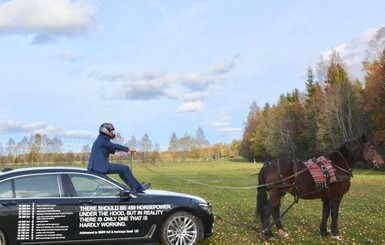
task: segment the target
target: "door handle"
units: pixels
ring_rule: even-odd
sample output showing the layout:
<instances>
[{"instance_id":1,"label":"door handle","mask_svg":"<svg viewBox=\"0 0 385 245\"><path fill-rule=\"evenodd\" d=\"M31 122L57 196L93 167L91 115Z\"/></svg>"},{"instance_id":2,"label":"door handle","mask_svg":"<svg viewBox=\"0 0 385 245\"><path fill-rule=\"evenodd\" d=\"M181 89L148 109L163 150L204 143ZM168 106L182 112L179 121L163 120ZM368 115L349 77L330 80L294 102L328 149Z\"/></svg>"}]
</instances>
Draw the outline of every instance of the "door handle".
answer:
<instances>
[{"instance_id":1,"label":"door handle","mask_svg":"<svg viewBox=\"0 0 385 245\"><path fill-rule=\"evenodd\" d=\"M89 201L79 201L79 204L85 205L89 205L93 203L93 201L91 200L87 200Z\"/></svg>"},{"instance_id":2,"label":"door handle","mask_svg":"<svg viewBox=\"0 0 385 245\"><path fill-rule=\"evenodd\" d=\"M10 202L2 202L1 205L5 207L15 206L18 204L14 201Z\"/></svg>"}]
</instances>

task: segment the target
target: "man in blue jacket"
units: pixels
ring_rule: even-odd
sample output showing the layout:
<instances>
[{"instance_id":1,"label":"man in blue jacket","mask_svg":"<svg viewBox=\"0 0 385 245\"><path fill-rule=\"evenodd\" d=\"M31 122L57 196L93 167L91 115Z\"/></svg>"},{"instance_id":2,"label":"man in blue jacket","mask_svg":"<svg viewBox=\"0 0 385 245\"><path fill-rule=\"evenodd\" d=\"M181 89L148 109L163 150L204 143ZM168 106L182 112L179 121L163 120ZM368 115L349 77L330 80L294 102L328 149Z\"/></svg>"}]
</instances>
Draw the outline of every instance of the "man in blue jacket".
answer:
<instances>
[{"instance_id":1,"label":"man in blue jacket","mask_svg":"<svg viewBox=\"0 0 385 245\"><path fill-rule=\"evenodd\" d=\"M113 154L117 151L122 151L126 152L130 151L132 155L132 153L136 152L135 149L129 149L128 147L110 142L110 139L115 139L114 126L110 123L103 123L99 129L99 134L92 147L89 162L87 169L90 171L93 171L105 174L118 174L126 184L131 186L136 192L142 192L150 187L151 183L139 183L137 179L133 175L131 171L128 166L120 164L110 163L109 160L109 155Z\"/></svg>"}]
</instances>

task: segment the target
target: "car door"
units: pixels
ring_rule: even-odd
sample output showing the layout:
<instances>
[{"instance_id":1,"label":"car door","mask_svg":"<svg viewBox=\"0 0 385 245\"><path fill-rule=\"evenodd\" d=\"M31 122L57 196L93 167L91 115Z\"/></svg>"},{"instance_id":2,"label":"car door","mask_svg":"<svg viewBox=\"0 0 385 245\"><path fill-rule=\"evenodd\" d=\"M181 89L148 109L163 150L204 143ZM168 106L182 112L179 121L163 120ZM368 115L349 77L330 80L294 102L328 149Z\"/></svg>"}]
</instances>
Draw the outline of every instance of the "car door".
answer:
<instances>
[{"instance_id":1,"label":"car door","mask_svg":"<svg viewBox=\"0 0 385 245\"><path fill-rule=\"evenodd\" d=\"M110 239L114 240L119 239L129 240L145 238L147 231L143 229L143 221L141 216L137 214L136 205L128 198L122 198L120 195L123 189L112 182L93 174L75 173L69 173L62 176L65 189L72 190L72 204L78 207L78 212L73 223L74 226L78 228L75 232L78 240L90 240L99 239L108 241Z\"/></svg>"},{"instance_id":2,"label":"car door","mask_svg":"<svg viewBox=\"0 0 385 245\"><path fill-rule=\"evenodd\" d=\"M13 180L8 180L0 182L0 212L1 216L0 221L0 229L3 234L7 237L11 235L15 242L16 240L17 232L17 221L18 209L18 205L14 198L13 184Z\"/></svg>"},{"instance_id":3,"label":"car door","mask_svg":"<svg viewBox=\"0 0 385 245\"><path fill-rule=\"evenodd\" d=\"M69 209L67 205L62 202L64 195L61 182L61 178L59 174L30 174L14 177L0 183L0 196L2 196L0 209L2 216L1 225L7 236L10 244L17 244L25 242L41 242L71 240L72 238L73 228L67 224L74 215L74 210Z\"/></svg>"}]
</instances>

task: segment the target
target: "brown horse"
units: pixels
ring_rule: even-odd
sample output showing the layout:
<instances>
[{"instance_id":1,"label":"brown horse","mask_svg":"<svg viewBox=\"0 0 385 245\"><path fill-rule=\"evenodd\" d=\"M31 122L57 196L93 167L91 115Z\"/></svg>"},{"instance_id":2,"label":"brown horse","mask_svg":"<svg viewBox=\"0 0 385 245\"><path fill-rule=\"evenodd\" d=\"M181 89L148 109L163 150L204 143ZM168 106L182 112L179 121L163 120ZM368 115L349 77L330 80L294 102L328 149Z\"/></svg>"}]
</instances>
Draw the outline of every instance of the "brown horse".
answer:
<instances>
[{"instance_id":1,"label":"brown horse","mask_svg":"<svg viewBox=\"0 0 385 245\"><path fill-rule=\"evenodd\" d=\"M295 203L299 198L306 199L314 199L318 198L322 199L323 204L322 219L320 226L321 235L325 236L329 234L327 230L327 219L331 213L331 228L332 237L338 240L342 240L338 230L338 215L340 203L344 194L348 192L353 169L358 162L362 162L376 166L384 163L384 161L368 139L364 133L363 135L354 139L347 141L335 150L322 156L329 160L329 162L334 169L336 179L320 186L317 186L310 172L303 162L282 158L277 159L270 164L266 164L261 170L259 174L259 185L257 199L257 206L256 210L260 217L262 224L262 234L265 239L272 240L276 239L270 228L275 224L278 230L278 236L282 238L288 237L288 235L284 230L281 222L280 209L282 197L288 192L295 197ZM274 222L269 222L272 214Z\"/></svg>"}]
</instances>

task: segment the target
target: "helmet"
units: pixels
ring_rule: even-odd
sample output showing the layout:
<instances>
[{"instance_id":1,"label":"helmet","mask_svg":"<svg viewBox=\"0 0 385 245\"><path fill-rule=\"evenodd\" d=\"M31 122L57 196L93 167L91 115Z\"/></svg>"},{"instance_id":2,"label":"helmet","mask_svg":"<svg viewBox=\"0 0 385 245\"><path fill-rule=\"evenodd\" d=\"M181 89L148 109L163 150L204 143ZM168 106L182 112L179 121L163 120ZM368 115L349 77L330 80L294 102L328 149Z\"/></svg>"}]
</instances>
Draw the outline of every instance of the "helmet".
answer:
<instances>
[{"instance_id":1,"label":"helmet","mask_svg":"<svg viewBox=\"0 0 385 245\"><path fill-rule=\"evenodd\" d=\"M103 134L108 136L109 138L113 139L115 138L115 134L114 133L115 129L113 125L114 124L108 123L104 123L100 126L99 131L99 132Z\"/></svg>"}]
</instances>

